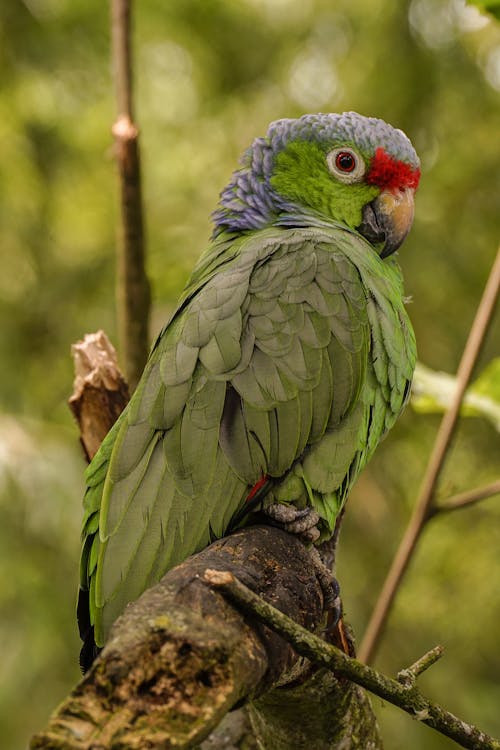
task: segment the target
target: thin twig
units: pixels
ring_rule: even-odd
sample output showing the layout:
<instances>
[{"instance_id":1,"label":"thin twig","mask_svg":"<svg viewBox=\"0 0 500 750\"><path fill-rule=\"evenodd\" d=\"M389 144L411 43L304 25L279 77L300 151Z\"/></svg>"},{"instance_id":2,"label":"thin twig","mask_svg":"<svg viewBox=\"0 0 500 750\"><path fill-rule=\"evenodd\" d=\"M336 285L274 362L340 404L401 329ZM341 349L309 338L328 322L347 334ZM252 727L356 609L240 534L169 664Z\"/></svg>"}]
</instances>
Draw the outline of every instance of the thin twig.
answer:
<instances>
[{"instance_id":1,"label":"thin twig","mask_svg":"<svg viewBox=\"0 0 500 750\"><path fill-rule=\"evenodd\" d=\"M500 494L500 479L487 485L459 493L449 497L447 500L434 504L430 509L429 518L448 512L465 508L470 506L495 495Z\"/></svg>"},{"instance_id":2,"label":"thin twig","mask_svg":"<svg viewBox=\"0 0 500 750\"><path fill-rule=\"evenodd\" d=\"M138 130L133 117L132 60L130 37L131 0L111 0L112 54L117 106L117 119L112 128L116 146L116 153L120 177L122 223L117 262L117 298L119 335L125 363L125 370L131 391L135 388L146 362L149 346L148 328L150 304L150 289L145 270L144 253L144 234Z\"/></svg>"},{"instance_id":3,"label":"thin twig","mask_svg":"<svg viewBox=\"0 0 500 750\"><path fill-rule=\"evenodd\" d=\"M457 373L456 382L456 391L449 409L445 414L441 422L427 467L415 508L383 586L359 650L359 658L367 663L371 661L375 653L395 596L426 522L430 516L437 482L452 440L464 395L484 340L494 311L500 288L500 248L494 262L473 322Z\"/></svg>"},{"instance_id":4,"label":"thin twig","mask_svg":"<svg viewBox=\"0 0 500 750\"><path fill-rule=\"evenodd\" d=\"M337 675L348 679L398 707L442 734L452 739L462 747L472 750L500 750L500 742L484 733L476 727L464 722L449 712L425 698L414 685L406 685L388 677L344 653L339 649L316 636L270 605L249 589L229 572L224 571L206 570L203 578L209 585L219 588L230 599L234 601L244 610L252 614L292 644L297 653L333 671Z\"/></svg>"},{"instance_id":5,"label":"thin twig","mask_svg":"<svg viewBox=\"0 0 500 750\"><path fill-rule=\"evenodd\" d=\"M441 658L444 652L443 646L437 645L421 657L410 666L399 671L397 676L398 682L408 686L414 685L417 677L433 665Z\"/></svg>"}]
</instances>

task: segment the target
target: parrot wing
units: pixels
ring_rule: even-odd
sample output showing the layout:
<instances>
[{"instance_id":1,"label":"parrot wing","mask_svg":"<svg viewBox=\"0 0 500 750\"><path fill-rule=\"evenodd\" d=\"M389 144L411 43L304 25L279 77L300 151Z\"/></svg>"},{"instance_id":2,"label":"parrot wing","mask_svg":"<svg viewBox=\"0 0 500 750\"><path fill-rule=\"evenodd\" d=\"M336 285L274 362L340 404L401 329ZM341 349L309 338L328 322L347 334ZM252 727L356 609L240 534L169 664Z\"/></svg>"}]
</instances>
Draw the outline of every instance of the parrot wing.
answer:
<instances>
[{"instance_id":1,"label":"parrot wing","mask_svg":"<svg viewBox=\"0 0 500 750\"><path fill-rule=\"evenodd\" d=\"M353 413L367 379L370 326L367 308L367 288L356 265L372 263L382 281L381 262L362 238L344 229L280 229L261 230L230 242L218 242L199 261L175 314L156 341L137 391L88 469L81 574L83 594L80 617L84 634L94 624L96 644L102 645L112 623L128 603L161 578L166 571L225 532L253 485L264 475L283 478L302 455L308 456L309 472L304 461L305 480L320 493L331 492L354 460L359 464L363 448L360 429L368 420L362 408L353 428ZM315 461L314 457L326 435L335 453ZM340 457L336 472L329 469L337 451ZM386 429L383 413L380 422L380 434Z\"/></svg>"}]
</instances>

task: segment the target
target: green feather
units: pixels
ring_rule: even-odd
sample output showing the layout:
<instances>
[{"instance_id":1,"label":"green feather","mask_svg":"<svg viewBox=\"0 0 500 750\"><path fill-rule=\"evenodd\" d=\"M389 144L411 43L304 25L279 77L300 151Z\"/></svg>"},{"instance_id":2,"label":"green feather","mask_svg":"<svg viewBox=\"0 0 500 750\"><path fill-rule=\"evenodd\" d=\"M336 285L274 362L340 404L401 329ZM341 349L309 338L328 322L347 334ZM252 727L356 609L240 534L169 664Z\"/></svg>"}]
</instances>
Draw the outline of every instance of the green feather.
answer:
<instances>
[{"instance_id":1,"label":"green feather","mask_svg":"<svg viewBox=\"0 0 500 750\"><path fill-rule=\"evenodd\" d=\"M209 372L215 375L219 375L228 371L237 366L241 358L241 347L242 319L241 310L237 309L234 313L227 318L218 321L208 342L200 349L199 356L201 362Z\"/></svg>"},{"instance_id":2,"label":"green feather","mask_svg":"<svg viewBox=\"0 0 500 750\"><path fill-rule=\"evenodd\" d=\"M129 405L88 469L81 565L82 588L89 590L89 607L98 645L103 645L112 623L128 602L159 579L171 567L225 532L256 481L266 474L276 479L268 499L312 505L321 514L324 534L330 533L352 482L400 411L415 358L414 340L401 297L401 278L395 263L383 263L362 238L335 225L325 226L291 229L267 228L242 237L215 242L199 261L170 323L155 341L145 373Z\"/></svg>"},{"instance_id":3,"label":"green feather","mask_svg":"<svg viewBox=\"0 0 500 750\"><path fill-rule=\"evenodd\" d=\"M143 455L136 460L138 453L136 442L137 434L133 431L129 442L126 433L119 446L123 449L112 455L109 471L104 485L100 519L100 536L103 541L115 531L129 507L144 479L148 468L151 456L162 434L148 431L147 438L143 444ZM125 469L127 453L130 449L130 445L134 451L129 473Z\"/></svg>"},{"instance_id":4,"label":"green feather","mask_svg":"<svg viewBox=\"0 0 500 750\"><path fill-rule=\"evenodd\" d=\"M291 466L295 458L300 436L299 411L297 400L292 400L278 405L274 410L269 413L270 460L267 467L267 474L274 477L282 476Z\"/></svg>"},{"instance_id":5,"label":"green feather","mask_svg":"<svg viewBox=\"0 0 500 750\"><path fill-rule=\"evenodd\" d=\"M310 442L315 443L322 437L324 433L329 420L334 395L333 388L333 382L332 365L326 351L322 350L320 379L317 386L313 391L313 410L310 437Z\"/></svg>"}]
</instances>

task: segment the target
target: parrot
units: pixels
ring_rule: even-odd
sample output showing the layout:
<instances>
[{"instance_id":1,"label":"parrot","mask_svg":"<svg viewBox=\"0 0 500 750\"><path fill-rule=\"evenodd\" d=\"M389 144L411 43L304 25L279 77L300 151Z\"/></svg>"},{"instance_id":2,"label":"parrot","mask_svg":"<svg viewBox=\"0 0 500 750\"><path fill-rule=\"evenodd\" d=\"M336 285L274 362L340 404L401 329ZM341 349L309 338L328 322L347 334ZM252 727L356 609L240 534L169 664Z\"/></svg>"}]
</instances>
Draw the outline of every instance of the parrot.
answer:
<instances>
[{"instance_id":1,"label":"parrot","mask_svg":"<svg viewBox=\"0 0 500 750\"><path fill-rule=\"evenodd\" d=\"M271 122L265 136L254 139L219 197L211 240L195 266L171 318L155 340L138 387L86 470L78 616L82 644L81 667L86 671L107 640L112 624L125 608L177 564L248 521L256 505L289 531L303 534L313 548L332 537L352 485L408 401L416 357L415 337L406 309L402 276L395 253L406 237L414 219L414 195L420 179L420 161L407 135L380 119L348 112L311 114Z\"/></svg>"}]
</instances>

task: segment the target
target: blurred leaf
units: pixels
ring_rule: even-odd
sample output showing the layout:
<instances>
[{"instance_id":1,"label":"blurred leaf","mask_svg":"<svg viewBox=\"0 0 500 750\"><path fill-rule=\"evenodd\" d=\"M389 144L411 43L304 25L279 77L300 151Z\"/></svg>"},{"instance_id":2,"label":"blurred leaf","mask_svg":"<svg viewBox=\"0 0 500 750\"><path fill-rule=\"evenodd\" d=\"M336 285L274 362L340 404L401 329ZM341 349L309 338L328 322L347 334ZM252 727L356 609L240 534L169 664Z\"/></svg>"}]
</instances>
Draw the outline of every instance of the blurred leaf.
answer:
<instances>
[{"instance_id":1,"label":"blurred leaf","mask_svg":"<svg viewBox=\"0 0 500 750\"><path fill-rule=\"evenodd\" d=\"M456 388L456 377L447 373L435 371L418 362L415 373L412 389L412 406L419 413L442 413L449 408ZM474 383L467 390L464 398L461 412L463 416L482 416L491 422L497 431L500 431L500 356L491 361Z\"/></svg>"},{"instance_id":2,"label":"blurred leaf","mask_svg":"<svg viewBox=\"0 0 500 750\"><path fill-rule=\"evenodd\" d=\"M490 13L497 18L500 18L500 0L469 0L469 3L476 6L482 10Z\"/></svg>"}]
</instances>

